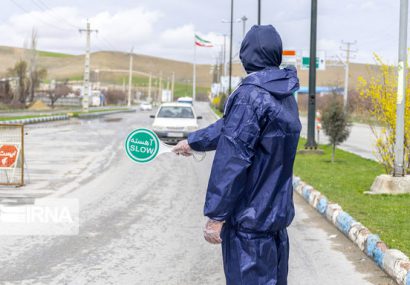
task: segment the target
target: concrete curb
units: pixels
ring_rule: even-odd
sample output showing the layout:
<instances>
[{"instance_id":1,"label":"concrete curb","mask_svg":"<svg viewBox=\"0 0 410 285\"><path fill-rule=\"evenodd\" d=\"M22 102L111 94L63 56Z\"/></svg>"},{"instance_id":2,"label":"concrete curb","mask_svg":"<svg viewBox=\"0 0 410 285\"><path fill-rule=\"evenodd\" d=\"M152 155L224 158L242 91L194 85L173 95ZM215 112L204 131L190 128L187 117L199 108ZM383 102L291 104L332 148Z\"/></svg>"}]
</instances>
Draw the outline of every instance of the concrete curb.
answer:
<instances>
[{"instance_id":1,"label":"concrete curb","mask_svg":"<svg viewBox=\"0 0 410 285\"><path fill-rule=\"evenodd\" d=\"M293 177L293 189L300 195L318 212L333 224L353 242L381 268L395 280L399 285L410 285L410 259L403 253L396 249L389 249L384 242L380 240L379 236L371 233L368 229L343 210L340 205L331 202L322 194L311 186L306 184L298 177Z\"/></svg>"},{"instance_id":2,"label":"concrete curb","mask_svg":"<svg viewBox=\"0 0 410 285\"><path fill-rule=\"evenodd\" d=\"M4 121L0 121L0 123L5 124L25 124L23 125L30 124L41 123L46 122L62 120L69 120L70 118L71 117L66 114L64 115L58 115L39 117L23 119L10 120ZM93 113L81 114L77 117L84 119L87 118L91 118L103 116L113 114L121 113L136 112L136 110L132 109L124 109L126 110L122 110L110 111L108 110L104 112L97 112Z\"/></svg>"},{"instance_id":3,"label":"concrete curb","mask_svg":"<svg viewBox=\"0 0 410 285\"><path fill-rule=\"evenodd\" d=\"M48 116L31 118L23 119L9 120L5 121L1 121L0 123L7 124L25 124L23 125L30 124L41 123L46 122L62 120L68 120L70 116L66 115L55 115L53 116Z\"/></svg>"},{"instance_id":4,"label":"concrete curb","mask_svg":"<svg viewBox=\"0 0 410 285\"><path fill-rule=\"evenodd\" d=\"M107 115L115 114L120 113L127 113L136 112L136 110L134 109L123 109L125 110L108 111L89 113L80 114L79 113L78 118L83 119L99 117Z\"/></svg>"},{"instance_id":5,"label":"concrete curb","mask_svg":"<svg viewBox=\"0 0 410 285\"><path fill-rule=\"evenodd\" d=\"M211 111L211 112L214 116L216 120L219 120L221 117L218 115L216 113L212 108L209 103L209 108Z\"/></svg>"}]
</instances>

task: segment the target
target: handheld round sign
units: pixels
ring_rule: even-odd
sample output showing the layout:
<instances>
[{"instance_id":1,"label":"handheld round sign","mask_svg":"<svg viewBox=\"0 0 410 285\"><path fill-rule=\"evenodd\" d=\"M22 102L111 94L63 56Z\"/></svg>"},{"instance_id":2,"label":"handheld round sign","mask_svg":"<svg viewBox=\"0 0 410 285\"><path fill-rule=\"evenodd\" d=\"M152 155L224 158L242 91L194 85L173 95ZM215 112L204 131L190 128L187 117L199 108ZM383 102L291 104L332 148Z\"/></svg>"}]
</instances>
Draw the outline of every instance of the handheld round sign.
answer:
<instances>
[{"instance_id":1,"label":"handheld round sign","mask_svg":"<svg viewBox=\"0 0 410 285\"><path fill-rule=\"evenodd\" d=\"M156 134L152 130L143 128L139 128L131 132L128 136L125 142L125 148L127 156L133 161L137 163L147 163L153 161L159 154L168 153L172 152L172 148L169 146L161 142ZM194 160L198 162L202 161L205 157L205 152L200 152L192 151L192 156Z\"/></svg>"},{"instance_id":2,"label":"handheld round sign","mask_svg":"<svg viewBox=\"0 0 410 285\"><path fill-rule=\"evenodd\" d=\"M159 139L156 134L152 131L144 128L140 128L135 130L129 134L125 142L125 149L128 157L135 162L140 163L146 163L151 161L156 158L160 150L160 143Z\"/></svg>"}]
</instances>

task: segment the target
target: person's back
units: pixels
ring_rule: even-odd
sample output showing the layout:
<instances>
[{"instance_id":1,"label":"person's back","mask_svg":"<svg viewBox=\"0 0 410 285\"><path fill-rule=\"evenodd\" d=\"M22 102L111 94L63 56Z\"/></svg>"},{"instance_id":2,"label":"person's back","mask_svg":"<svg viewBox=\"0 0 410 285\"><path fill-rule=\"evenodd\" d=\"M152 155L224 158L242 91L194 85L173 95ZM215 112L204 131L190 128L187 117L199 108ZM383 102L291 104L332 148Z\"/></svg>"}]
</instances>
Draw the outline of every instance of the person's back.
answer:
<instances>
[{"instance_id":1,"label":"person's back","mask_svg":"<svg viewBox=\"0 0 410 285\"><path fill-rule=\"evenodd\" d=\"M274 232L287 227L291 222L294 216L294 211L292 197L293 193L292 184L292 170L301 128L296 101L292 95L292 91L297 87L296 82L290 85L283 78L291 79L296 76L296 71L292 69L282 69L270 68L249 75L233 95L237 97L231 99L240 104L249 104L255 108L255 112L260 119L261 125L252 165L248 169L248 177L243 195L235 209L234 213L231 217L230 222L233 226L247 231L268 232ZM279 82L275 80L278 76L283 79Z\"/></svg>"},{"instance_id":2,"label":"person's back","mask_svg":"<svg viewBox=\"0 0 410 285\"><path fill-rule=\"evenodd\" d=\"M250 73L230 97L226 105L225 114L230 114L235 109L245 106L257 119L252 121L253 126L248 125L246 133L238 136L243 147L248 148L252 146L252 163L247 170L246 184L234 210L226 222L233 227L244 231L267 232L274 232L287 227L294 217L294 211L292 197L292 170L301 128L296 100L294 99L293 92L299 88L296 69L292 68L279 69L281 55L275 54L283 51L272 44L272 39L275 35L271 26L255 26L242 43L241 59L245 69ZM212 196L222 196L218 191L222 182L219 170L223 169L227 159L219 155L217 150L216 157L208 188L207 202L205 206L205 216L217 216L219 204L212 204ZM234 131L234 137L238 134L240 128ZM250 123L249 119L248 122L238 122L238 126L245 123ZM235 113L242 113L236 109Z\"/></svg>"},{"instance_id":3,"label":"person's back","mask_svg":"<svg viewBox=\"0 0 410 285\"><path fill-rule=\"evenodd\" d=\"M282 54L282 43L279 35L273 27L269 26L254 26L247 34L241 46L240 58L244 67L249 74L230 96L226 104L223 118L210 126L190 134L187 141L180 142L175 148L175 152L188 155L191 148L197 151L205 151L216 150L208 186L204 210L205 216L209 217L204 234L206 240L211 243L222 243L225 276L228 285L287 285L289 243L286 229L294 217L292 183L293 165L301 128L296 102L292 94L300 88L295 68L280 69Z\"/></svg>"}]
</instances>

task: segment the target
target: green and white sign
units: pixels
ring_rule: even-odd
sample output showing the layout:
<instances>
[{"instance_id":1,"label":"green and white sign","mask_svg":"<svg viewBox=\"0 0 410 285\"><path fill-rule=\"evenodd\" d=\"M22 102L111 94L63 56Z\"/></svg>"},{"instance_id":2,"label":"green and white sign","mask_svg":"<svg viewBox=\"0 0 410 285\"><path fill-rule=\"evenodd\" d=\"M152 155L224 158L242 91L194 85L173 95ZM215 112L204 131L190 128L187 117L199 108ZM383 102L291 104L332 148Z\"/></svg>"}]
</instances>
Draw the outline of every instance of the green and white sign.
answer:
<instances>
[{"instance_id":1,"label":"green and white sign","mask_svg":"<svg viewBox=\"0 0 410 285\"><path fill-rule=\"evenodd\" d=\"M144 128L140 128L133 131L129 134L125 142L125 149L128 157L135 162L140 163L147 163L153 160L159 154L161 145L159 139L156 134L152 131Z\"/></svg>"},{"instance_id":2,"label":"green and white sign","mask_svg":"<svg viewBox=\"0 0 410 285\"><path fill-rule=\"evenodd\" d=\"M325 70L326 68L326 59L325 52L323 51L317 51L317 56L315 61L316 69L319 70ZM308 70L310 66L310 60L309 53L308 51L304 51L302 52L301 63L301 69L304 70Z\"/></svg>"}]
</instances>

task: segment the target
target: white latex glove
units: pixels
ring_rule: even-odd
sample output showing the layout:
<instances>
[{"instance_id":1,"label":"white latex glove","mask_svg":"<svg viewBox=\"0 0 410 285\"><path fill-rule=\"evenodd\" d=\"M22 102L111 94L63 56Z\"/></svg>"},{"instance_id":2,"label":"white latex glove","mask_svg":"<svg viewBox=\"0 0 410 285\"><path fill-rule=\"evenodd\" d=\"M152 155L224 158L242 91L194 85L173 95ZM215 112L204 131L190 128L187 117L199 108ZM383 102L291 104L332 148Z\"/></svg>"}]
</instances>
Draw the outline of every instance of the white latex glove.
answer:
<instances>
[{"instance_id":1,"label":"white latex glove","mask_svg":"<svg viewBox=\"0 0 410 285\"><path fill-rule=\"evenodd\" d=\"M180 154L184 156L191 156L192 154L192 150L188 143L189 142L185 139L186 140L179 141L177 145L172 148L172 151L178 155Z\"/></svg>"},{"instance_id":2,"label":"white latex glove","mask_svg":"<svg viewBox=\"0 0 410 285\"><path fill-rule=\"evenodd\" d=\"M217 221L210 219L206 223L204 231L204 236L205 240L212 244L218 244L222 243L222 240L220 236L221 232L224 222L222 221Z\"/></svg>"}]
</instances>

